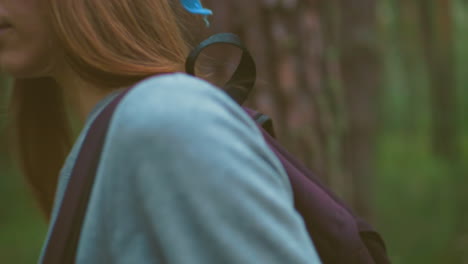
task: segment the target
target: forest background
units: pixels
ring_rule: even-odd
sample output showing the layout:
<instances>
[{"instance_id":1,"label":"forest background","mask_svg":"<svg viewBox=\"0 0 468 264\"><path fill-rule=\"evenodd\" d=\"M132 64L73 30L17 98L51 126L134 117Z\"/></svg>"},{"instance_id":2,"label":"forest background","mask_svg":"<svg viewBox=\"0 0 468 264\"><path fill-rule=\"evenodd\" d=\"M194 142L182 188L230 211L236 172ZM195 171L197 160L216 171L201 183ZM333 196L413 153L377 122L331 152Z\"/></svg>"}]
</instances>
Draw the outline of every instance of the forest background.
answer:
<instances>
[{"instance_id":1,"label":"forest background","mask_svg":"<svg viewBox=\"0 0 468 264\"><path fill-rule=\"evenodd\" d=\"M468 0L460 0L205 0L204 4L216 13L211 19L211 32L234 32L241 36L256 59L259 75L255 91L247 104L272 116L279 140L315 172L336 192L361 214L372 222L384 237L393 263L428 264L434 263L461 264L468 262L468 120ZM12 161L4 131L6 117L2 111L0 117L0 263L35 263L45 234L46 226L35 207L31 196ZM219 83L234 69L237 52L226 48L212 48L203 65L212 72ZM0 109L5 109L8 99L9 79L4 75L0 88Z\"/></svg>"}]
</instances>

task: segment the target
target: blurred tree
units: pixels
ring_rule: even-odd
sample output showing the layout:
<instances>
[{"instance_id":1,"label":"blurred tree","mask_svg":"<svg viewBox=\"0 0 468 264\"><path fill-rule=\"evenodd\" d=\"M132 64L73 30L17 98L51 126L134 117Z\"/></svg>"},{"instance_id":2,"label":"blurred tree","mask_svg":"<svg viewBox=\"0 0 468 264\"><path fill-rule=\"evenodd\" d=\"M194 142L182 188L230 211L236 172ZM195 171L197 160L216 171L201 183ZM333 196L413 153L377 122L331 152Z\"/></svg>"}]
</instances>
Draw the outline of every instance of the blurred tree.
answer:
<instances>
[{"instance_id":1,"label":"blurred tree","mask_svg":"<svg viewBox=\"0 0 468 264\"><path fill-rule=\"evenodd\" d=\"M347 173L353 180L353 198L352 203L359 212L369 218L371 217L371 209L368 202L372 200L372 194L374 174L373 167L374 162L377 124L376 120L378 91L380 86L380 67L377 36L377 0L339 0L341 11L340 44L340 59L342 78L346 118L346 127L343 142L343 148L344 166Z\"/></svg>"},{"instance_id":2,"label":"blurred tree","mask_svg":"<svg viewBox=\"0 0 468 264\"><path fill-rule=\"evenodd\" d=\"M0 174L6 167L7 156L8 151L4 151L4 150L8 150L7 145L6 131L5 131L7 119L6 115L7 109L6 104L8 96L8 89L7 87L8 83L7 79L3 76L0 75L0 151Z\"/></svg>"},{"instance_id":3,"label":"blurred tree","mask_svg":"<svg viewBox=\"0 0 468 264\"><path fill-rule=\"evenodd\" d=\"M447 246L446 254L448 262L461 263L466 247L464 240L468 233L467 223L468 219L468 208L466 191L464 185L466 175L462 173L461 147L460 124L458 119L455 54L453 10L454 0L420 0L421 16L421 24L424 40L423 46L427 68L429 75L430 85L432 124L432 149L435 156L447 167L450 176L447 180L451 183L453 189L452 193L455 211L454 226L455 240Z\"/></svg>"},{"instance_id":4,"label":"blurred tree","mask_svg":"<svg viewBox=\"0 0 468 264\"><path fill-rule=\"evenodd\" d=\"M227 31L237 33L245 40L257 63L258 77L255 92L248 103L273 117L279 139L307 165L326 178L328 166L324 149L326 148L322 135L327 132L323 124L329 121L322 116L319 102L323 96L324 92L321 77L322 73L323 45L321 27L318 11L313 1L261 1L257 0L223 1L217 1L203 1L209 6L216 11L212 20L211 32L222 32ZM213 72L232 72L232 67L220 67L213 63ZM216 53L211 53L214 57L227 56L225 48Z\"/></svg>"},{"instance_id":5,"label":"blurred tree","mask_svg":"<svg viewBox=\"0 0 468 264\"><path fill-rule=\"evenodd\" d=\"M248 103L273 117L279 140L292 152L319 175L338 193L352 204L362 215L370 216L370 193L372 181L372 156L375 131L375 106L380 73L376 41L376 0L289 1L278 1L242 0L236 1L204 0L205 4L216 11L212 21L211 33L227 31L239 34L246 42L256 60L259 74L256 92ZM214 64L213 72L220 73L232 72L232 67L224 67ZM228 56L225 48L210 54L215 57Z\"/></svg>"},{"instance_id":6,"label":"blurred tree","mask_svg":"<svg viewBox=\"0 0 468 264\"><path fill-rule=\"evenodd\" d=\"M398 52L398 58L401 62L402 69L401 73L404 81L398 90L399 94L398 98L405 101L403 109L391 109L399 113L399 118L402 123L405 134L414 135L421 124L421 114L420 110L423 96L420 95L427 90L417 81L420 81L420 76L415 73L415 69L421 68L421 64L423 53L421 48L422 44L421 36L420 15L420 7L418 1L398 0L391 0L392 5L395 16L395 33L397 41L395 46Z\"/></svg>"},{"instance_id":7,"label":"blurred tree","mask_svg":"<svg viewBox=\"0 0 468 264\"><path fill-rule=\"evenodd\" d=\"M448 161L458 160L459 154L459 132L457 118L455 74L453 31L452 10L452 0L420 0L421 16L422 20L420 24L421 25L424 39L423 44L426 63L428 69L430 81L430 87L432 102L432 130L433 148L434 152L438 157Z\"/></svg>"}]
</instances>

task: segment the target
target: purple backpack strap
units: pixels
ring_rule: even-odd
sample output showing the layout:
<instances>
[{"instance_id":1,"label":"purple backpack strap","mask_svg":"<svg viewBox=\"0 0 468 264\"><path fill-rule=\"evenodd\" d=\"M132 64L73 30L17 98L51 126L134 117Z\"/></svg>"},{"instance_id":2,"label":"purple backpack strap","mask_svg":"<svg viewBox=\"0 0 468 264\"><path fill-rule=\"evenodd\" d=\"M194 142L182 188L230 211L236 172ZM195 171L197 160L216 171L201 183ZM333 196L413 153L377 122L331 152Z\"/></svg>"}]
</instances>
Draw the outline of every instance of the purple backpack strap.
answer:
<instances>
[{"instance_id":1,"label":"purple backpack strap","mask_svg":"<svg viewBox=\"0 0 468 264\"><path fill-rule=\"evenodd\" d=\"M116 107L121 100L131 88L129 88L120 94L101 111L92 124L85 138L70 177L70 181L67 185L62 202L55 221L52 230L42 261L45 264L66 264L75 262L75 256L84 217L91 193L98 164L99 164L101 151L105 140L107 130L113 113Z\"/></svg>"},{"instance_id":2,"label":"purple backpack strap","mask_svg":"<svg viewBox=\"0 0 468 264\"><path fill-rule=\"evenodd\" d=\"M367 223L363 220L354 216L351 210L335 195L321 183L319 179L285 150L266 130L261 125L259 127L266 142L282 163L287 173L291 183L293 191L295 207L302 216L308 231L312 238L323 263L376 264L383 264L390 263L386 251L384 243L379 234ZM246 112L253 118L260 116L256 111L243 107Z\"/></svg>"}]
</instances>

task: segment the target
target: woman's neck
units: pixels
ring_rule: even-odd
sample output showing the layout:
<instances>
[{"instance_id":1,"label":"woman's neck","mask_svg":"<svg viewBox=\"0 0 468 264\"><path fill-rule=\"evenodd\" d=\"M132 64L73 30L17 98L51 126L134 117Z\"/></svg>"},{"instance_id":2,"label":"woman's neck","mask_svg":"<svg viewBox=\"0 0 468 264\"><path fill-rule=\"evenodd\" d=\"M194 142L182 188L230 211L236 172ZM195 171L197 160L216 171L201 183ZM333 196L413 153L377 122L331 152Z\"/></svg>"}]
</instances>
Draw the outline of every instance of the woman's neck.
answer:
<instances>
[{"instance_id":1,"label":"woman's neck","mask_svg":"<svg viewBox=\"0 0 468 264\"><path fill-rule=\"evenodd\" d=\"M77 114L81 121L83 123L96 104L104 98L115 89L105 89L102 87L97 86L85 81L68 67L61 67L60 72L57 72L52 76L63 90L66 102L71 106L73 112Z\"/></svg>"}]
</instances>

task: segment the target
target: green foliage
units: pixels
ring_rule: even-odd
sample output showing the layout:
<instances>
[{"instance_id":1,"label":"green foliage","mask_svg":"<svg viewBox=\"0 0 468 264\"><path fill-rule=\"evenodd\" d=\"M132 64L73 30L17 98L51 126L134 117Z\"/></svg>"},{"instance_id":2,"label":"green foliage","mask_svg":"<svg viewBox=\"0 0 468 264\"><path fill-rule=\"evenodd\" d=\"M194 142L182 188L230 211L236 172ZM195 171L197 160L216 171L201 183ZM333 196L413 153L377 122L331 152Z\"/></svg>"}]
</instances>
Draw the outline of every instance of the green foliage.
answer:
<instances>
[{"instance_id":1,"label":"green foliage","mask_svg":"<svg viewBox=\"0 0 468 264\"><path fill-rule=\"evenodd\" d=\"M377 152L377 176L375 208L379 228L385 236L394 263L468 263L468 224L466 214L468 207L468 198L464 189L468 184L468 172L466 162L468 158L468 124L463 120L468 106L468 93L466 87L468 83L468 6L462 5L462 1L454 1L453 15L455 43L454 52L458 94L458 105L461 153L458 160L444 160L432 154L430 130L431 118L431 108L427 67L424 63L419 32L415 28L413 17L402 18L395 8L395 1L381 0L381 31L385 68L380 111L381 129Z\"/></svg>"},{"instance_id":2,"label":"green foliage","mask_svg":"<svg viewBox=\"0 0 468 264\"><path fill-rule=\"evenodd\" d=\"M466 200L464 206L460 204L459 197L456 196L456 184L468 183L468 179L463 179L463 182L456 182L456 175L460 173L460 167L455 167L433 157L427 143L427 137L417 136L405 139L403 135L389 132L381 137L378 148L378 176L375 209L379 220L378 224L387 241L390 253L394 263L462 263L459 259L466 244L462 241L467 234L465 230L460 229L458 218L466 206ZM468 140L467 135L464 141Z\"/></svg>"},{"instance_id":3,"label":"green foliage","mask_svg":"<svg viewBox=\"0 0 468 264\"><path fill-rule=\"evenodd\" d=\"M0 162L1 169L0 188L0 263L11 264L33 263L37 262L37 260L41 245L44 240L46 229L46 225L44 220L34 205L31 196L24 183L18 174L13 172L13 170Z\"/></svg>"}]
</instances>

